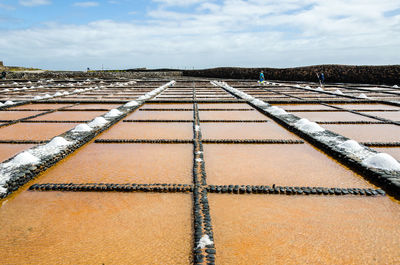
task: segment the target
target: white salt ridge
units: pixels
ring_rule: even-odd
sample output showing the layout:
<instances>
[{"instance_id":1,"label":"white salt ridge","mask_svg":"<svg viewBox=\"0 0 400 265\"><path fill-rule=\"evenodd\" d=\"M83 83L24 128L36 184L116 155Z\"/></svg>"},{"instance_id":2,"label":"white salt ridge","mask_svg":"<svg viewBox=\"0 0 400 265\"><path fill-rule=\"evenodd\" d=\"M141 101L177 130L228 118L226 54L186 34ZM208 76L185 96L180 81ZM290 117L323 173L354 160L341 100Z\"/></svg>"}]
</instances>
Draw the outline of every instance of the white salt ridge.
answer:
<instances>
[{"instance_id":1,"label":"white salt ridge","mask_svg":"<svg viewBox=\"0 0 400 265\"><path fill-rule=\"evenodd\" d=\"M36 96L35 95L34 100L39 100L43 98L40 96Z\"/></svg>"},{"instance_id":2,"label":"white salt ridge","mask_svg":"<svg viewBox=\"0 0 400 265\"><path fill-rule=\"evenodd\" d=\"M42 97L45 98L50 98L53 97L48 94L44 94L46 95Z\"/></svg>"},{"instance_id":3,"label":"white salt ridge","mask_svg":"<svg viewBox=\"0 0 400 265\"><path fill-rule=\"evenodd\" d=\"M289 114L283 109L275 106L271 106L273 107L270 107L266 109L265 110L274 115L285 115Z\"/></svg>"},{"instance_id":4,"label":"white salt ridge","mask_svg":"<svg viewBox=\"0 0 400 265\"><path fill-rule=\"evenodd\" d=\"M7 193L7 188L0 186L0 194L3 194ZM2 205L3 207L4 202Z\"/></svg>"},{"instance_id":5,"label":"white salt ridge","mask_svg":"<svg viewBox=\"0 0 400 265\"><path fill-rule=\"evenodd\" d=\"M65 138L58 136L54 138L51 141L45 145L50 148L54 148L62 146L66 146L72 144L72 142L67 141Z\"/></svg>"},{"instance_id":6,"label":"white salt ridge","mask_svg":"<svg viewBox=\"0 0 400 265\"><path fill-rule=\"evenodd\" d=\"M362 163L366 166L376 168L393 171L400 171L400 164L398 161L388 154L384 153L378 153L363 160Z\"/></svg>"},{"instance_id":7,"label":"white salt ridge","mask_svg":"<svg viewBox=\"0 0 400 265\"><path fill-rule=\"evenodd\" d=\"M358 152L365 149L361 146L360 146L358 142L354 140L347 140L339 145L339 147L344 149L349 152L354 153Z\"/></svg>"},{"instance_id":8,"label":"white salt ridge","mask_svg":"<svg viewBox=\"0 0 400 265\"><path fill-rule=\"evenodd\" d=\"M105 115L106 118L110 118L119 116L123 114L122 112L117 109L113 109L111 110L107 113Z\"/></svg>"},{"instance_id":9,"label":"white salt ridge","mask_svg":"<svg viewBox=\"0 0 400 265\"><path fill-rule=\"evenodd\" d=\"M316 123L314 122L310 122L308 119L302 118L294 124L295 126L296 127L301 130L304 131L311 133L315 133L325 131L325 129L324 129Z\"/></svg>"},{"instance_id":10,"label":"white salt ridge","mask_svg":"<svg viewBox=\"0 0 400 265\"><path fill-rule=\"evenodd\" d=\"M134 107L139 105L140 104L136 101L135 100L131 101L125 104L124 107Z\"/></svg>"},{"instance_id":11,"label":"white salt ridge","mask_svg":"<svg viewBox=\"0 0 400 265\"><path fill-rule=\"evenodd\" d=\"M200 131L200 126L196 125L195 126L195 130L196 132Z\"/></svg>"},{"instance_id":12,"label":"white salt ridge","mask_svg":"<svg viewBox=\"0 0 400 265\"><path fill-rule=\"evenodd\" d=\"M334 93L338 94L343 95L343 92L341 90L337 89Z\"/></svg>"},{"instance_id":13,"label":"white salt ridge","mask_svg":"<svg viewBox=\"0 0 400 265\"><path fill-rule=\"evenodd\" d=\"M208 235L203 235L201 239L199 241L197 248L203 249L207 246L215 244L213 243L215 242L211 241Z\"/></svg>"},{"instance_id":14,"label":"white salt ridge","mask_svg":"<svg viewBox=\"0 0 400 265\"><path fill-rule=\"evenodd\" d=\"M398 85L394 85L393 88L399 88L399 86Z\"/></svg>"},{"instance_id":15,"label":"white salt ridge","mask_svg":"<svg viewBox=\"0 0 400 265\"><path fill-rule=\"evenodd\" d=\"M23 152L14 157L14 158L9 162L15 165L21 165L36 164L40 162L40 159L30 153L26 151L24 152Z\"/></svg>"},{"instance_id":16,"label":"white salt ridge","mask_svg":"<svg viewBox=\"0 0 400 265\"><path fill-rule=\"evenodd\" d=\"M255 99L251 101L251 103L259 107L264 107L268 106L268 104L264 102L263 101L258 99Z\"/></svg>"},{"instance_id":17,"label":"white salt ridge","mask_svg":"<svg viewBox=\"0 0 400 265\"><path fill-rule=\"evenodd\" d=\"M92 128L97 127L103 127L106 123L107 125L108 121L102 117L96 117L94 120L88 123L88 126Z\"/></svg>"},{"instance_id":18,"label":"white salt ridge","mask_svg":"<svg viewBox=\"0 0 400 265\"><path fill-rule=\"evenodd\" d=\"M318 91L324 91L324 89L320 87L319 87L314 90Z\"/></svg>"},{"instance_id":19,"label":"white salt ridge","mask_svg":"<svg viewBox=\"0 0 400 265\"><path fill-rule=\"evenodd\" d=\"M12 105L16 104L12 101L9 100L5 102L4 105Z\"/></svg>"},{"instance_id":20,"label":"white salt ridge","mask_svg":"<svg viewBox=\"0 0 400 265\"><path fill-rule=\"evenodd\" d=\"M92 130L92 128L91 128L86 124L80 124L76 126L72 131L73 132L88 132Z\"/></svg>"},{"instance_id":21,"label":"white salt ridge","mask_svg":"<svg viewBox=\"0 0 400 265\"><path fill-rule=\"evenodd\" d=\"M359 98L366 99L370 98L368 96L363 93L362 93L357 97Z\"/></svg>"},{"instance_id":22,"label":"white salt ridge","mask_svg":"<svg viewBox=\"0 0 400 265\"><path fill-rule=\"evenodd\" d=\"M4 105L1 101L0 103L0 107L4 106L5 104Z\"/></svg>"},{"instance_id":23,"label":"white salt ridge","mask_svg":"<svg viewBox=\"0 0 400 265\"><path fill-rule=\"evenodd\" d=\"M60 92L56 92L54 95L54 97L60 96L64 95Z\"/></svg>"},{"instance_id":24,"label":"white salt ridge","mask_svg":"<svg viewBox=\"0 0 400 265\"><path fill-rule=\"evenodd\" d=\"M311 89L311 87L309 86L305 86L306 89Z\"/></svg>"},{"instance_id":25,"label":"white salt ridge","mask_svg":"<svg viewBox=\"0 0 400 265\"><path fill-rule=\"evenodd\" d=\"M202 162L203 160L204 159L198 158L194 161L198 162Z\"/></svg>"}]
</instances>

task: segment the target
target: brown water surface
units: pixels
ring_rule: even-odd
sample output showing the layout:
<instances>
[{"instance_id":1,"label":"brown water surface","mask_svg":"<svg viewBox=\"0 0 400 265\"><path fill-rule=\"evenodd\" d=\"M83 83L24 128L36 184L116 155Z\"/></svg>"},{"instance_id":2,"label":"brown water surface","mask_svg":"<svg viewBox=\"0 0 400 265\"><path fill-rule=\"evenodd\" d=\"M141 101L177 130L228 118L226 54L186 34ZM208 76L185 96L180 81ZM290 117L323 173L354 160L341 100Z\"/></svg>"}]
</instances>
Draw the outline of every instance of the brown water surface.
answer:
<instances>
[{"instance_id":1,"label":"brown water surface","mask_svg":"<svg viewBox=\"0 0 400 265\"><path fill-rule=\"evenodd\" d=\"M190 184L192 181L193 149L192 145L188 144L100 144L92 143L63 160L54 167L46 171L37 181L41 183L67 183L71 182L78 183L138 183L142 184L151 183L181 183Z\"/></svg>"},{"instance_id":2,"label":"brown water surface","mask_svg":"<svg viewBox=\"0 0 400 265\"><path fill-rule=\"evenodd\" d=\"M142 111L138 110L133 113L127 116L125 119L130 120L143 120L147 119L152 120L193 120L193 112L192 110L188 111Z\"/></svg>"},{"instance_id":3,"label":"brown water surface","mask_svg":"<svg viewBox=\"0 0 400 265\"><path fill-rule=\"evenodd\" d=\"M214 144L204 144L204 152L206 169L208 180L208 184L225 185L270 185L274 184L282 186L310 186L333 187L373 187L360 176L337 162L311 146L307 144L297 145L284 145L280 144L272 145L264 145L224 144L220 145Z\"/></svg>"},{"instance_id":4,"label":"brown water surface","mask_svg":"<svg viewBox=\"0 0 400 265\"><path fill-rule=\"evenodd\" d=\"M202 123L201 127L203 139L299 139L298 137L276 124L272 122L265 123Z\"/></svg>"},{"instance_id":5,"label":"brown water surface","mask_svg":"<svg viewBox=\"0 0 400 265\"><path fill-rule=\"evenodd\" d=\"M369 112L363 112L366 114L379 117L382 118L391 120L396 121L400 121L400 110L398 111L391 111Z\"/></svg>"},{"instance_id":6,"label":"brown water surface","mask_svg":"<svg viewBox=\"0 0 400 265\"><path fill-rule=\"evenodd\" d=\"M400 147L371 147L374 149L379 152L382 152L387 153L399 161L400 161Z\"/></svg>"},{"instance_id":7,"label":"brown water surface","mask_svg":"<svg viewBox=\"0 0 400 265\"><path fill-rule=\"evenodd\" d=\"M321 126L325 128L325 129L330 130L347 137L357 141L368 142L381 142L400 141L400 126L393 125L387 124L377 124L355 125L337 125L325 124Z\"/></svg>"},{"instance_id":8,"label":"brown water surface","mask_svg":"<svg viewBox=\"0 0 400 265\"><path fill-rule=\"evenodd\" d=\"M193 125L189 123L129 123L119 122L121 123L116 124L112 129L107 131L100 136L100 139L193 139L193 134L192 130Z\"/></svg>"},{"instance_id":9,"label":"brown water surface","mask_svg":"<svg viewBox=\"0 0 400 265\"><path fill-rule=\"evenodd\" d=\"M292 112L290 113L294 115L302 118L306 118L312 121L376 121L378 120L374 119L348 112Z\"/></svg>"},{"instance_id":10,"label":"brown water surface","mask_svg":"<svg viewBox=\"0 0 400 265\"><path fill-rule=\"evenodd\" d=\"M39 110L50 109L54 109L63 107L67 106L71 106L73 104L26 104L28 105L24 105L11 108L14 109L30 109Z\"/></svg>"},{"instance_id":11,"label":"brown water surface","mask_svg":"<svg viewBox=\"0 0 400 265\"><path fill-rule=\"evenodd\" d=\"M191 257L192 242L191 229L191 195L181 194L118 193L70 192L32 192L26 191L9 200L0 208L0 240L3 244L0 248L1 264L188 264Z\"/></svg>"},{"instance_id":12,"label":"brown water surface","mask_svg":"<svg viewBox=\"0 0 400 265\"><path fill-rule=\"evenodd\" d=\"M318 104L273 104L273 106L276 106L282 108L286 110L291 110L308 109L312 110L317 109L322 109L333 110L333 108L326 106Z\"/></svg>"},{"instance_id":13,"label":"brown water surface","mask_svg":"<svg viewBox=\"0 0 400 265\"><path fill-rule=\"evenodd\" d=\"M74 106L67 109L109 109L116 108L122 105L120 104L81 104Z\"/></svg>"},{"instance_id":14,"label":"brown water surface","mask_svg":"<svg viewBox=\"0 0 400 265\"><path fill-rule=\"evenodd\" d=\"M336 264L400 264L400 205L386 197L378 197L374 198L349 196L337 197L309 196L255 195L239 195L209 194L209 200L214 232L214 238L218 251L218 264L225 264Z\"/></svg>"},{"instance_id":15,"label":"brown water surface","mask_svg":"<svg viewBox=\"0 0 400 265\"><path fill-rule=\"evenodd\" d=\"M361 109L366 109L370 110L379 109L385 109L392 110L390 109L399 110L399 107L389 105L379 104L332 104L332 106L334 106L346 109L356 109L354 110Z\"/></svg>"},{"instance_id":16,"label":"brown water surface","mask_svg":"<svg viewBox=\"0 0 400 265\"><path fill-rule=\"evenodd\" d=\"M44 111L0 111L0 120L16 120L27 117L37 115L43 112Z\"/></svg>"},{"instance_id":17,"label":"brown water surface","mask_svg":"<svg viewBox=\"0 0 400 265\"><path fill-rule=\"evenodd\" d=\"M27 144L0 144L0 162L1 162L9 158L10 158L20 152L32 147L35 145Z\"/></svg>"},{"instance_id":18,"label":"brown water surface","mask_svg":"<svg viewBox=\"0 0 400 265\"><path fill-rule=\"evenodd\" d=\"M257 111L203 111L199 110L199 116L201 120L269 120L266 116Z\"/></svg>"},{"instance_id":19,"label":"brown water surface","mask_svg":"<svg viewBox=\"0 0 400 265\"><path fill-rule=\"evenodd\" d=\"M20 123L0 128L0 140L48 140L75 127L78 124L72 123L59 123L55 124L47 123Z\"/></svg>"},{"instance_id":20,"label":"brown water surface","mask_svg":"<svg viewBox=\"0 0 400 265\"><path fill-rule=\"evenodd\" d=\"M63 121L82 121L91 120L96 117L104 114L107 112L101 111L59 111L55 112L40 116L33 119L31 120L36 120L40 121L43 120L47 120L58 121L56 120Z\"/></svg>"},{"instance_id":21,"label":"brown water surface","mask_svg":"<svg viewBox=\"0 0 400 265\"><path fill-rule=\"evenodd\" d=\"M206 103L200 103L199 102L198 107L200 110L206 108L211 108L216 109L214 108L221 109L237 109L235 108L244 109L255 109L250 106L250 105L242 103L216 103L212 104Z\"/></svg>"},{"instance_id":22,"label":"brown water surface","mask_svg":"<svg viewBox=\"0 0 400 265\"><path fill-rule=\"evenodd\" d=\"M163 103L161 104L147 103L142 107L140 107L144 109L151 108L184 108L191 109L193 108L193 104L189 103L191 104L186 103L178 104Z\"/></svg>"}]
</instances>

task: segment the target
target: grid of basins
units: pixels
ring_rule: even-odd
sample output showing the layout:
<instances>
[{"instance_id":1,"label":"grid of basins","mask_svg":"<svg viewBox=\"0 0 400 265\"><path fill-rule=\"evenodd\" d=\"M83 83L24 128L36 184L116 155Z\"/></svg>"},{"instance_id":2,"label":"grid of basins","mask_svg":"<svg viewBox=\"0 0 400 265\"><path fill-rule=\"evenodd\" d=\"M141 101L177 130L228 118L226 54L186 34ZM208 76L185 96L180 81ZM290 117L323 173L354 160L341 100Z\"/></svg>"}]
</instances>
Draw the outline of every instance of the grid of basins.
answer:
<instances>
[{"instance_id":1,"label":"grid of basins","mask_svg":"<svg viewBox=\"0 0 400 265\"><path fill-rule=\"evenodd\" d=\"M0 254L5 264L215 264L341 264L398 264L400 239L400 204L389 196L375 196L377 187L296 135L284 128L243 101L206 81L180 81L140 107L87 144L43 173L19 191L1 202L0 215ZM257 86L249 82L229 82L233 87L278 106L294 114L317 122L328 129L383 150L399 159L398 107L389 105L327 95L302 90L290 84L279 86ZM53 137L101 114L160 86L163 82L140 82L123 86L109 81L106 88L69 97L10 108L1 112L0 143L2 161L27 148ZM210 241L202 247L199 243L206 235Z\"/></svg>"}]
</instances>

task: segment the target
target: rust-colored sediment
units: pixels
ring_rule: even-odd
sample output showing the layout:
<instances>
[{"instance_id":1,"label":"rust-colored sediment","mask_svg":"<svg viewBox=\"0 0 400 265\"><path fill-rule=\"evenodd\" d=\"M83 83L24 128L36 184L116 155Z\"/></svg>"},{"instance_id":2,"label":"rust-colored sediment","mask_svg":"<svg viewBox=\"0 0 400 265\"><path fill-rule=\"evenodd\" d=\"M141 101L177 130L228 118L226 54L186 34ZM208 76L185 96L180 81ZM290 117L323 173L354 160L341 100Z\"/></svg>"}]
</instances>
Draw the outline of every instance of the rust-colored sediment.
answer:
<instances>
[{"instance_id":1,"label":"rust-colored sediment","mask_svg":"<svg viewBox=\"0 0 400 265\"><path fill-rule=\"evenodd\" d=\"M400 127L396 125L384 124L376 124L354 125L339 125L323 124L322 127L357 141L370 142L385 142L400 141Z\"/></svg>"},{"instance_id":2,"label":"rust-colored sediment","mask_svg":"<svg viewBox=\"0 0 400 265\"><path fill-rule=\"evenodd\" d=\"M103 111L69 111L71 112L65 111L60 111L62 112L57 112L51 113L34 118L33 120L41 121L42 120L48 120L55 121L53 120L66 121L83 121L90 120L98 116L105 114L105 112Z\"/></svg>"},{"instance_id":3,"label":"rust-colored sediment","mask_svg":"<svg viewBox=\"0 0 400 265\"><path fill-rule=\"evenodd\" d=\"M37 115L41 113L43 113L43 111L0 111L0 120L16 120L27 117Z\"/></svg>"},{"instance_id":4,"label":"rust-colored sediment","mask_svg":"<svg viewBox=\"0 0 400 265\"><path fill-rule=\"evenodd\" d=\"M127 116L126 119L129 120L192 120L193 118L193 111L142 111L138 110L133 113Z\"/></svg>"},{"instance_id":5,"label":"rust-colored sediment","mask_svg":"<svg viewBox=\"0 0 400 265\"><path fill-rule=\"evenodd\" d=\"M193 147L189 144L99 144L92 143L62 161L55 167L48 170L39 178L37 182L42 183L97 183L101 182L106 183L138 183L142 184L151 183L185 183L190 184L192 181Z\"/></svg>"},{"instance_id":6,"label":"rust-colored sediment","mask_svg":"<svg viewBox=\"0 0 400 265\"><path fill-rule=\"evenodd\" d=\"M27 190L3 203L0 209L0 245L1 264L190 264L192 241L191 228L191 195L181 194L116 193L31 192Z\"/></svg>"},{"instance_id":7,"label":"rust-colored sediment","mask_svg":"<svg viewBox=\"0 0 400 265\"><path fill-rule=\"evenodd\" d=\"M400 205L386 197L369 198L348 196L344 197L298 196L264 195L232 195L210 194L209 199L212 218L214 226L214 235L215 243L218 248L218 263L223 264L369 264L400 264L399 250L400 238Z\"/></svg>"},{"instance_id":8,"label":"rust-colored sediment","mask_svg":"<svg viewBox=\"0 0 400 265\"><path fill-rule=\"evenodd\" d=\"M0 140L47 140L51 139L51 138L71 129L77 125L73 123L59 123L55 124L43 123L20 123L0 128Z\"/></svg>"}]
</instances>

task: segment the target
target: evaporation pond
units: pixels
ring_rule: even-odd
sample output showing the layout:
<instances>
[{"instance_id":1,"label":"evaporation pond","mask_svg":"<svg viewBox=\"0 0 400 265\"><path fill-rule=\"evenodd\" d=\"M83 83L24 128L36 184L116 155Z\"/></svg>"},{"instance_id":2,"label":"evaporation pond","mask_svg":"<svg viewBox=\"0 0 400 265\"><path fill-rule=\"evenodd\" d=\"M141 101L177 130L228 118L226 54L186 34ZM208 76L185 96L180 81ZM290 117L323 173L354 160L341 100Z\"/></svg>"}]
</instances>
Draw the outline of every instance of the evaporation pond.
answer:
<instances>
[{"instance_id":1,"label":"evaporation pond","mask_svg":"<svg viewBox=\"0 0 400 265\"><path fill-rule=\"evenodd\" d=\"M141 184L152 183L163 183L190 184L192 181L193 149L192 145L188 144L102 144L92 143L60 162L55 166L48 170L40 177L38 182L43 183L51 182L62 183L68 182L81 183L137 183Z\"/></svg>"},{"instance_id":2,"label":"evaporation pond","mask_svg":"<svg viewBox=\"0 0 400 265\"><path fill-rule=\"evenodd\" d=\"M193 140L192 123L163 123L159 122L155 123L148 123L120 122L100 136L100 139L187 139Z\"/></svg>"},{"instance_id":3,"label":"evaporation pond","mask_svg":"<svg viewBox=\"0 0 400 265\"><path fill-rule=\"evenodd\" d=\"M340 187L346 188L372 187L363 178L311 146L307 144L286 145L280 144L250 145L244 144L204 144L204 156L208 181L209 184L220 185L259 185L300 186L329 187L327 188Z\"/></svg>"},{"instance_id":4,"label":"evaporation pond","mask_svg":"<svg viewBox=\"0 0 400 265\"><path fill-rule=\"evenodd\" d=\"M291 114L292 114L299 117L308 119L312 121L376 121L376 119L369 118L364 116L351 113L347 112L291 112Z\"/></svg>"},{"instance_id":5,"label":"evaporation pond","mask_svg":"<svg viewBox=\"0 0 400 265\"><path fill-rule=\"evenodd\" d=\"M377 124L355 125L337 125L326 124L322 125L325 129L327 129L357 141L366 142L387 142L396 141L396 142L400 141L400 127L395 125L387 124Z\"/></svg>"},{"instance_id":6,"label":"evaporation pond","mask_svg":"<svg viewBox=\"0 0 400 265\"><path fill-rule=\"evenodd\" d=\"M299 139L298 137L271 121L264 123L202 123L201 128L203 139Z\"/></svg>"},{"instance_id":7,"label":"evaporation pond","mask_svg":"<svg viewBox=\"0 0 400 265\"><path fill-rule=\"evenodd\" d=\"M29 144L0 144L0 162L1 162L17 154L18 153L23 151L34 146L35 145Z\"/></svg>"},{"instance_id":8,"label":"evaporation pond","mask_svg":"<svg viewBox=\"0 0 400 265\"><path fill-rule=\"evenodd\" d=\"M140 108L145 109L154 109L152 108L160 109L172 109L176 108L183 109L193 109L193 104L183 104L185 103L179 104L174 104L164 103L162 104L146 104L142 107Z\"/></svg>"},{"instance_id":9,"label":"evaporation pond","mask_svg":"<svg viewBox=\"0 0 400 265\"><path fill-rule=\"evenodd\" d=\"M400 121L400 111L381 111L379 112L364 112L364 114L366 114L379 117L382 118L395 121Z\"/></svg>"},{"instance_id":10,"label":"evaporation pond","mask_svg":"<svg viewBox=\"0 0 400 265\"><path fill-rule=\"evenodd\" d=\"M400 108L395 106L380 104L332 104L332 106L334 106L346 109L363 110L373 110L377 109L392 110L399 110Z\"/></svg>"},{"instance_id":11,"label":"evaporation pond","mask_svg":"<svg viewBox=\"0 0 400 265\"><path fill-rule=\"evenodd\" d=\"M333 108L326 106L318 104L273 104L273 106L276 106L282 108L286 110L308 110L334 110Z\"/></svg>"},{"instance_id":12,"label":"evaporation pond","mask_svg":"<svg viewBox=\"0 0 400 265\"><path fill-rule=\"evenodd\" d=\"M8 126L0 128L0 140L48 140L71 129L77 125L76 123L19 123Z\"/></svg>"},{"instance_id":13,"label":"evaporation pond","mask_svg":"<svg viewBox=\"0 0 400 265\"><path fill-rule=\"evenodd\" d=\"M36 120L39 121L43 120L60 121L84 121L91 120L96 117L104 114L107 112L101 111L59 111L51 113L32 119L32 120Z\"/></svg>"},{"instance_id":14,"label":"evaporation pond","mask_svg":"<svg viewBox=\"0 0 400 265\"><path fill-rule=\"evenodd\" d=\"M0 111L0 120L16 120L27 117L37 115L41 113L43 113L43 111Z\"/></svg>"},{"instance_id":15,"label":"evaporation pond","mask_svg":"<svg viewBox=\"0 0 400 265\"><path fill-rule=\"evenodd\" d=\"M192 246L191 195L185 194L119 193L115 192L104 193L90 192L48 192L26 191L8 200L0 209L0 240L3 244L0 249L1 263L6 264L189 264L192 252Z\"/></svg>"},{"instance_id":16,"label":"evaporation pond","mask_svg":"<svg viewBox=\"0 0 400 265\"><path fill-rule=\"evenodd\" d=\"M374 149L379 152L381 152L386 153L390 155L399 161L400 161L400 147L371 147Z\"/></svg>"},{"instance_id":17,"label":"evaporation pond","mask_svg":"<svg viewBox=\"0 0 400 265\"><path fill-rule=\"evenodd\" d=\"M199 111L199 114L200 120L267 120L268 118L264 115L260 113L257 111Z\"/></svg>"},{"instance_id":18,"label":"evaporation pond","mask_svg":"<svg viewBox=\"0 0 400 265\"><path fill-rule=\"evenodd\" d=\"M193 120L193 112L192 110L188 111L146 111L136 110L135 112L129 115L124 119L129 120Z\"/></svg>"},{"instance_id":19,"label":"evaporation pond","mask_svg":"<svg viewBox=\"0 0 400 265\"><path fill-rule=\"evenodd\" d=\"M11 109L16 109L20 110L25 109L36 110L40 110L55 109L64 107L73 105L71 104L30 104L26 105L23 105L14 107Z\"/></svg>"},{"instance_id":20,"label":"evaporation pond","mask_svg":"<svg viewBox=\"0 0 400 265\"><path fill-rule=\"evenodd\" d=\"M122 105L120 104L81 104L71 107L67 108L70 109L78 109L76 110L85 109L111 109L116 108Z\"/></svg>"},{"instance_id":21,"label":"evaporation pond","mask_svg":"<svg viewBox=\"0 0 400 265\"><path fill-rule=\"evenodd\" d=\"M204 109L253 109L250 105L246 104L238 103L215 103L211 104L207 103L199 103L198 106L199 110Z\"/></svg>"},{"instance_id":22,"label":"evaporation pond","mask_svg":"<svg viewBox=\"0 0 400 265\"><path fill-rule=\"evenodd\" d=\"M215 244L218 248L218 263L226 264L331 264L400 264L399 246L400 242L400 205L386 197L367 197L345 196L339 197L307 196L257 195L243 195L209 194L210 211L213 223L214 239Z\"/></svg>"}]
</instances>

